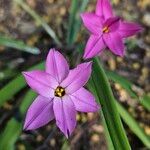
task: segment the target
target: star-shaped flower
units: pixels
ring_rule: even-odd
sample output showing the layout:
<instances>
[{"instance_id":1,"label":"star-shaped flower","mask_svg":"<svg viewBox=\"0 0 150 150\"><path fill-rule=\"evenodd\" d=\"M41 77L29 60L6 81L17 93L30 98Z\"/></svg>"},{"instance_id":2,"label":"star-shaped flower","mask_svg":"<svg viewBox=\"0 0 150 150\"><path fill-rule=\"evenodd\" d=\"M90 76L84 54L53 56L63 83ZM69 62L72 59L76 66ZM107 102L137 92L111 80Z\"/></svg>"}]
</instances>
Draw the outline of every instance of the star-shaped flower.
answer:
<instances>
[{"instance_id":1,"label":"star-shaped flower","mask_svg":"<svg viewBox=\"0 0 150 150\"><path fill-rule=\"evenodd\" d=\"M51 49L47 57L46 64L46 71L39 71L39 70L27 72L22 72L29 86L40 95L35 100L28 109L25 121L24 128L26 130L31 130L36 129L46 124L55 118L57 125L60 129L65 135L67 138L72 133L76 125L76 111L85 112L94 112L99 110L99 105L95 101L94 96L87 90L83 87L89 79L91 72L91 68L92 64L91 62L83 63L79 65L74 69L70 70L66 60L59 52L54 49Z\"/></svg>"},{"instance_id":2,"label":"star-shaped flower","mask_svg":"<svg viewBox=\"0 0 150 150\"><path fill-rule=\"evenodd\" d=\"M134 23L128 22L122 20L118 17L115 17L113 14L112 8L109 2L109 0L98 0L95 13L83 13L82 12L81 17L85 26L91 33L92 34L89 39L86 46L84 54L84 58L86 59L91 58L99 54L104 48L108 47L113 53L117 55L122 56L124 55L124 48L123 39L125 38L133 35L140 31L143 28L139 25Z\"/></svg>"}]
</instances>

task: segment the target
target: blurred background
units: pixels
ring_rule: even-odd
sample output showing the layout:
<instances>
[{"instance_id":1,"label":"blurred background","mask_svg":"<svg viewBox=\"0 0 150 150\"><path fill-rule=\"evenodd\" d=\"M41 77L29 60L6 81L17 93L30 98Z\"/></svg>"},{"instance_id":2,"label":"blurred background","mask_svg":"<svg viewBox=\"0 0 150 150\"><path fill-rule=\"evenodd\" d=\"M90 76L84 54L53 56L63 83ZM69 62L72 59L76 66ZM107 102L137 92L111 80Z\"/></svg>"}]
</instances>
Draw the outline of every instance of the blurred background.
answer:
<instances>
[{"instance_id":1,"label":"blurred background","mask_svg":"<svg viewBox=\"0 0 150 150\"><path fill-rule=\"evenodd\" d=\"M82 54L80 54L79 50L83 51L85 43L89 36L89 34L83 26L80 19L79 14L84 11L94 11L96 2L96 0L21 0L0 0L0 150L7 150L15 149L20 150L36 150L60 149L64 150L69 149L75 150L79 149L88 150L86 149L97 150L108 150L107 139L105 137L104 126L98 113L78 113L77 118L78 124L72 136L67 141L65 138L56 126L54 121L43 127L37 130L26 132L22 130L22 124L25 117L26 110L37 95L27 87L23 78L20 72L30 69L44 69L43 64L50 48L54 47L64 54L70 64L71 68L75 66L81 62ZM126 132L132 149L136 150L147 149L150 144L150 70L150 0L111 0L116 15L120 16L126 20L139 23L144 27L144 31L136 36L133 37L126 40L126 53L124 58L114 56L111 52L105 51L101 54L100 58L107 73L115 96L124 111L120 111L124 116L121 115Z\"/></svg>"}]
</instances>

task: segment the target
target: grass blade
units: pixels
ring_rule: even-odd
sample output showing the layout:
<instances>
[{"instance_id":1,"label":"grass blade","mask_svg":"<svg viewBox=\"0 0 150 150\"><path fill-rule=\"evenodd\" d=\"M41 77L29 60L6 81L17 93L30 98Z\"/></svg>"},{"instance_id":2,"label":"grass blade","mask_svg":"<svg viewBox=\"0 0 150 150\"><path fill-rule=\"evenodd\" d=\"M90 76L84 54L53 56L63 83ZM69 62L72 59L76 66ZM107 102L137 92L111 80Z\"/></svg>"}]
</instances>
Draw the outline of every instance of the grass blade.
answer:
<instances>
[{"instance_id":1,"label":"grass blade","mask_svg":"<svg viewBox=\"0 0 150 150\"><path fill-rule=\"evenodd\" d=\"M80 29L81 25L80 13L84 11L89 1L90 0L72 0L70 11L69 22L68 32L67 37L67 41L68 45L72 45L75 41L78 33Z\"/></svg>"},{"instance_id":2,"label":"grass blade","mask_svg":"<svg viewBox=\"0 0 150 150\"><path fill-rule=\"evenodd\" d=\"M101 113L103 124L104 129L105 133L104 132L105 135L107 144L108 150L115 150L110 136L107 126L106 121L104 117L102 110L100 113Z\"/></svg>"},{"instance_id":3,"label":"grass blade","mask_svg":"<svg viewBox=\"0 0 150 150\"><path fill-rule=\"evenodd\" d=\"M127 138L121 121L116 105L115 100L112 93L111 89L104 71L101 66L98 59L94 59L93 67L93 71L91 79L91 81L89 81L94 83L94 87L96 91L98 97L98 101L101 105L104 116L109 133L110 136L114 147L114 149L125 150L129 150L131 149Z\"/></svg>"},{"instance_id":4,"label":"grass blade","mask_svg":"<svg viewBox=\"0 0 150 150\"><path fill-rule=\"evenodd\" d=\"M145 134L144 130L140 127L136 121L125 109L122 105L117 102L117 100L115 100L119 114L121 115L121 117L124 121L138 138L143 142L143 144L149 148L150 146L150 137ZM105 130L106 140L107 138L108 149L113 149L112 142L112 140L110 138L110 134L111 133L107 132L107 127L109 126L107 126L103 112L101 112L103 122ZM94 93L94 96L95 94L98 100L98 96L97 94L98 92L96 91L93 83L95 82L91 79L88 85L89 89ZM119 82L122 81L127 81L123 78L121 77L116 79L119 81ZM130 82L127 82L125 86L124 84L125 87L129 87L133 84L130 84ZM145 99L145 103L146 101L145 105L146 104L148 100L149 98L146 94ZM107 71L107 75L111 78L110 73L109 76ZM149 105L150 104L147 104L147 108ZM98 84L97 81L96 84ZM117 79L122 79L120 80ZM100 79L100 76L99 77Z\"/></svg>"},{"instance_id":5,"label":"grass blade","mask_svg":"<svg viewBox=\"0 0 150 150\"><path fill-rule=\"evenodd\" d=\"M120 114L125 123L126 123L136 136L142 141L145 146L147 146L147 148L150 148L150 137L145 134L144 130L140 127L136 121L126 110L121 104L118 104L120 103L116 101L117 107Z\"/></svg>"},{"instance_id":6,"label":"grass blade","mask_svg":"<svg viewBox=\"0 0 150 150\"><path fill-rule=\"evenodd\" d=\"M21 123L20 123L13 118L8 122L8 123L5 128L4 132L1 134L0 139L1 139L0 142L0 146L2 149L9 150L14 150L14 145L20 134L20 133L22 127Z\"/></svg>"},{"instance_id":7,"label":"grass blade","mask_svg":"<svg viewBox=\"0 0 150 150\"><path fill-rule=\"evenodd\" d=\"M69 20L69 24L67 38L67 42L68 44L72 44L73 40L74 42L73 37L73 32L72 34L73 31L75 19L78 8L78 0L72 0L71 4L70 13Z\"/></svg>"},{"instance_id":8,"label":"grass blade","mask_svg":"<svg viewBox=\"0 0 150 150\"><path fill-rule=\"evenodd\" d=\"M130 95L132 98L138 98L138 97L134 91L132 89L133 84L129 81L123 77L116 73L112 71L106 71L106 73L109 79L120 84L123 88L127 90L127 91Z\"/></svg>"},{"instance_id":9,"label":"grass blade","mask_svg":"<svg viewBox=\"0 0 150 150\"><path fill-rule=\"evenodd\" d=\"M14 118L12 118L7 124L5 129L3 133L1 134L0 139L1 139L0 142L0 147L3 148L5 147L5 150L12 150L16 149L14 147L15 143L19 137L22 131L22 122L20 122ZM29 90L26 94L20 106L19 112L20 112L23 116L27 110L27 109L32 102L35 98L36 97L36 93L32 92L34 91Z\"/></svg>"},{"instance_id":10,"label":"grass blade","mask_svg":"<svg viewBox=\"0 0 150 150\"><path fill-rule=\"evenodd\" d=\"M8 79L15 77L17 74L19 72L13 69L7 68L9 69L1 70L0 73L0 82L1 82Z\"/></svg>"},{"instance_id":11,"label":"grass blade","mask_svg":"<svg viewBox=\"0 0 150 150\"><path fill-rule=\"evenodd\" d=\"M144 95L141 99L140 97L140 102L149 112L150 110L150 95Z\"/></svg>"},{"instance_id":12,"label":"grass blade","mask_svg":"<svg viewBox=\"0 0 150 150\"><path fill-rule=\"evenodd\" d=\"M39 54L40 52L40 50L39 49L35 47L31 47L25 44L23 41L12 39L8 37L0 36L0 45L8 47L17 49L18 50L23 51L34 54Z\"/></svg>"},{"instance_id":13,"label":"grass blade","mask_svg":"<svg viewBox=\"0 0 150 150\"><path fill-rule=\"evenodd\" d=\"M57 44L60 46L61 46L61 43L55 33L52 29L39 15L33 10L22 0L14 0L17 4L21 6L30 16L31 14L31 17L35 19L37 23L39 23L50 36L55 42Z\"/></svg>"},{"instance_id":14,"label":"grass blade","mask_svg":"<svg viewBox=\"0 0 150 150\"><path fill-rule=\"evenodd\" d=\"M139 95L138 97L137 94L133 91L132 87L134 87L134 84L133 83L129 81L125 78L114 72L110 71L106 71L106 73L109 79L120 84L129 94L131 97L139 101L139 102L143 107L149 111L150 111L150 96L145 94L145 95L140 98L139 99Z\"/></svg>"},{"instance_id":15,"label":"grass blade","mask_svg":"<svg viewBox=\"0 0 150 150\"><path fill-rule=\"evenodd\" d=\"M18 92L26 86L26 83L22 75L18 75L16 78L11 81L0 90L0 105L1 107L4 103L6 101L10 99ZM35 66L30 68L29 70L39 69L43 69L44 67L44 63L42 62L42 63L37 64L39 65L35 65ZM14 87L15 84L15 89Z\"/></svg>"},{"instance_id":16,"label":"grass blade","mask_svg":"<svg viewBox=\"0 0 150 150\"><path fill-rule=\"evenodd\" d=\"M104 129L104 132L106 140L108 150L115 150L110 136L107 126L106 121L104 117L103 111L101 109L100 111L100 116L101 116ZM99 98L98 97L97 92L95 88L94 82L93 81L91 77L91 81L90 79L87 85L89 90L92 91L92 92L96 98L97 102Z\"/></svg>"}]
</instances>

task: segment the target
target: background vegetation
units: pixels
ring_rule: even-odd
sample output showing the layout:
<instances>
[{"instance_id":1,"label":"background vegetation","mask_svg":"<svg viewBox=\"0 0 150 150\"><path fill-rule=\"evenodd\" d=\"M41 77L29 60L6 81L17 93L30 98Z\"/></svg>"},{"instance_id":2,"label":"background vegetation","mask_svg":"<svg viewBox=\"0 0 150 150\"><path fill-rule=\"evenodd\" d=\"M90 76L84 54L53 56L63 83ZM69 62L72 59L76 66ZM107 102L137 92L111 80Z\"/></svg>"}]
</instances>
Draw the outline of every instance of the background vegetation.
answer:
<instances>
[{"instance_id":1,"label":"background vegetation","mask_svg":"<svg viewBox=\"0 0 150 150\"><path fill-rule=\"evenodd\" d=\"M0 0L0 149L8 150L15 149L24 150L37 149L41 150L46 149L100 149L114 149L109 134L109 127L113 129L116 127L110 122L110 127L102 110L99 117L99 113L77 114L78 125L72 136L67 140L57 128L54 121L50 123L46 126L34 131L26 132L22 131L22 124L24 120L26 111L28 107L37 95L28 88L21 74L25 70L31 70L36 68L40 69L44 69L44 61L50 48L55 47L63 53L72 67L81 62L82 54L86 41L89 35L81 23L79 13L85 11L94 11L96 1L84 0L11 0ZM114 101L122 120L130 144L132 149L146 149L150 148L150 81L149 73L150 61L150 14L149 10L150 4L149 0L133 0L129 1L117 0L111 0L116 14L128 20L135 21L141 24L145 28L144 32L135 37L130 38L126 42L126 53L124 58L117 57L106 50L102 55L94 60L94 65L92 77L87 86L95 95L98 101L105 103L107 89L110 84L106 85L106 93L100 91L104 89L101 85L105 84L98 79L104 75L101 71L102 65L109 80L115 97ZM113 119L110 112L114 112L107 102L106 114L109 114L109 120ZM99 64L99 57L100 59L101 64Z\"/></svg>"}]
</instances>

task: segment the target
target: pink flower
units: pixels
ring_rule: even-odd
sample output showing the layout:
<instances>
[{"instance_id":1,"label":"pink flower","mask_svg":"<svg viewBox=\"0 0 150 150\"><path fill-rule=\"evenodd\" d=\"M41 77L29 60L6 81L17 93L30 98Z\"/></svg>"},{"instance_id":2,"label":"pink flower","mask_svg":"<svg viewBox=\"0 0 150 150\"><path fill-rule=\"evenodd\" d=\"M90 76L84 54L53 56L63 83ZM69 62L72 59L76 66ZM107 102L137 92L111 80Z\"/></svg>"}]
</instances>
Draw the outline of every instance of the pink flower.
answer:
<instances>
[{"instance_id":1,"label":"pink flower","mask_svg":"<svg viewBox=\"0 0 150 150\"><path fill-rule=\"evenodd\" d=\"M55 118L57 125L60 129L65 135L67 138L72 133L76 125L76 111L85 112L94 112L99 110L99 105L95 101L94 96L87 90L83 87L88 80L91 74L91 68L92 64L91 62L79 64L75 69L70 70L66 60L59 52L54 49L51 49L48 55L46 62L46 71L39 71L39 70L27 72L22 72L29 86L35 91L39 94L39 95L31 105L28 110L25 121L24 128L26 130L31 130L36 129L46 124Z\"/></svg>"},{"instance_id":2,"label":"pink flower","mask_svg":"<svg viewBox=\"0 0 150 150\"><path fill-rule=\"evenodd\" d=\"M123 21L118 17L115 17L113 14L111 6L109 2L109 0L98 0L95 13L85 13L81 14L81 17L85 26L91 33L92 34L89 39L86 46L84 54L84 58L86 59L91 58L102 52L103 49L107 47L115 54L121 56L125 55L124 54L124 48L123 39L125 38L133 35L140 31L143 28L139 25L134 23Z\"/></svg>"}]
</instances>

